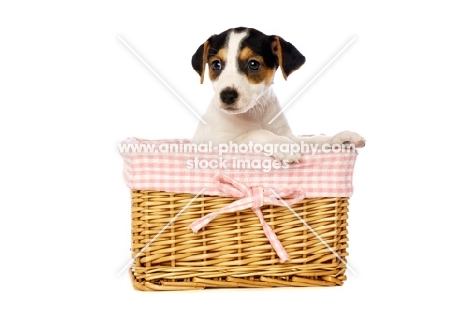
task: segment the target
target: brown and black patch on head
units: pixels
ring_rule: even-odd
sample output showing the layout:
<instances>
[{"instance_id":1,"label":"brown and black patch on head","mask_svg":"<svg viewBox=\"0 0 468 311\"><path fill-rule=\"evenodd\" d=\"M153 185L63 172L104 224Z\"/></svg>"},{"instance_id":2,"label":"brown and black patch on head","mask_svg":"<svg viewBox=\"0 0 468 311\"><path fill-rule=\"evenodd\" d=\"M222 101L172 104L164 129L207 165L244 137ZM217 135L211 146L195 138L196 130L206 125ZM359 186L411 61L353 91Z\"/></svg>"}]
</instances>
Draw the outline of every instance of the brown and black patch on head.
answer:
<instances>
[{"instance_id":1,"label":"brown and black patch on head","mask_svg":"<svg viewBox=\"0 0 468 311\"><path fill-rule=\"evenodd\" d=\"M251 28L247 37L242 42L240 46L240 52L238 58L238 63L239 71L247 77L250 83L256 84L264 82L268 85L272 83L275 72L279 65L278 59L276 55L273 51L271 45L272 38L255 29Z\"/></svg>"},{"instance_id":2,"label":"brown and black patch on head","mask_svg":"<svg viewBox=\"0 0 468 311\"><path fill-rule=\"evenodd\" d=\"M231 31L240 32L246 29L245 27L239 27L235 28L229 29L219 34L213 35L207 39L205 43L200 46L192 57L192 66L195 71L200 75L201 79L201 83L203 83L204 70L207 62L210 67L210 79L213 80L217 78L221 72L221 70L213 70L213 66L215 61L221 61L223 69L226 61L226 47L228 36Z\"/></svg>"},{"instance_id":3,"label":"brown and black patch on head","mask_svg":"<svg viewBox=\"0 0 468 311\"><path fill-rule=\"evenodd\" d=\"M246 49L250 49L250 53L258 55L262 58L264 67L266 67L269 75L271 68L274 72L279 67L281 68L283 76L286 79L295 70L299 69L305 62L305 57L290 43L278 36L272 35L273 36L268 36L261 32L255 29L249 29L249 35L243 41L241 45L241 54ZM242 66L239 63L239 69L249 77L248 66Z\"/></svg>"},{"instance_id":4,"label":"brown and black patch on head","mask_svg":"<svg viewBox=\"0 0 468 311\"><path fill-rule=\"evenodd\" d=\"M253 51L249 46L245 46L245 47L241 49L238 58L238 67L240 72L246 76L250 83L254 84L258 84L264 82L267 86L273 82L274 75L276 71L276 66L269 66L267 65L263 56Z\"/></svg>"},{"instance_id":5,"label":"brown and black patch on head","mask_svg":"<svg viewBox=\"0 0 468 311\"><path fill-rule=\"evenodd\" d=\"M249 29L249 35L245 38L241 44L240 49L241 51L247 47L252 50L252 52L258 55L262 56L265 66L276 70L279 64L276 54L274 54L271 46L272 42L272 36L268 36L259 31L255 29Z\"/></svg>"},{"instance_id":6,"label":"brown and black patch on head","mask_svg":"<svg viewBox=\"0 0 468 311\"><path fill-rule=\"evenodd\" d=\"M239 72L245 74L251 83L259 84L263 81L269 84L273 81L274 73L279 66L285 79L294 71L300 68L305 63L305 57L290 43L278 36L268 36L253 28L239 27L229 29L217 35L213 35L209 38L200 46L192 57L192 66L201 78L201 83L203 83L204 72L206 64L208 63L210 72L209 75L211 80L217 79L226 63L227 42L230 32L239 33L246 30L249 32L247 36L241 43L239 48L238 65ZM259 69L253 69L257 67L255 61L259 64Z\"/></svg>"}]
</instances>

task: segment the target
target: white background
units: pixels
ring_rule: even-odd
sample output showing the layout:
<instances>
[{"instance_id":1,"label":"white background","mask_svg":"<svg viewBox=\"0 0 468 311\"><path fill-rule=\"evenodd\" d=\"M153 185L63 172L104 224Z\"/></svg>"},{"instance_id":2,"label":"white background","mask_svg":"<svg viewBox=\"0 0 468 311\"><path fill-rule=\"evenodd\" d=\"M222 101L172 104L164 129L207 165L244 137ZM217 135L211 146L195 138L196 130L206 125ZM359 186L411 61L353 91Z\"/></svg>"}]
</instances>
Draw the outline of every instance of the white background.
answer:
<instances>
[{"instance_id":1,"label":"white background","mask_svg":"<svg viewBox=\"0 0 468 311\"><path fill-rule=\"evenodd\" d=\"M275 1L261 2L237 1L145 2L136 1L22 2L0 3L0 179L1 185L0 256L0 309L111 309L146 310L215 309L364 310L425 309L466 310L467 190L467 135L468 21L462 1L392 1L385 5L374 1L310 3L304 8L304 1ZM199 85L199 77L191 68L191 55L211 35L236 26L254 27L268 34L277 34L294 44L307 58L306 64L285 82L278 72L275 81L276 92L282 103L286 102L321 70L345 44L355 36L354 42L285 112L297 134L322 133L332 134L345 129L354 130L367 138L367 145L360 153L355 170L355 192L350 201L349 238L349 263L358 274L348 273L348 281L340 288L290 288L150 293L134 292L127 274L116 275L130 258L130 197L122 179L122 161L117 150L117 143L127 137L155 138L190 138L199 120L117 39L122 37L201 115L212 96L210 83Z\"/></svg>"}]
</instances>

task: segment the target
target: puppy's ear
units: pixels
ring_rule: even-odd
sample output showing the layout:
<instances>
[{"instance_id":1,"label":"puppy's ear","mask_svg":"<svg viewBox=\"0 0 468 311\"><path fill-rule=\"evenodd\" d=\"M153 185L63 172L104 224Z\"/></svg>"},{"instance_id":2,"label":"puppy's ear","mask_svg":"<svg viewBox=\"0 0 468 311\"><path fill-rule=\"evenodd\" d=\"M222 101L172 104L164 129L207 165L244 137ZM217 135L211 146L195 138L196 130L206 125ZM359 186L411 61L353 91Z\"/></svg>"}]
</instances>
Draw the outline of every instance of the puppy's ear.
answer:
<instances>
[{"instance_id":1,"label":"puppy's ear","mask_svg":"<svg viewBox=\"0 0 468 311\"><path fill-rule=\"evenodd\" d=\"M208 39L205 43L200 46L192 57L192 66L195 71L200 75L200 83L203 84L204 78L204 73L207 61L207 55L209 47L209 41Z\"/></svg>"},{"instance_id":2,"label":"puppy's ear","mask_svg":"<svg viewBox=\"0 0 468 311\"><path fill-rule=\"evenodd\" d=\"M287 77L294 71L300 68L305 62L305 57L290 43L278 36L273 36L273 39L271 45L274 54L277 56L279 65L281 68L284 79L287 80Z\"/></svg>"}]
</instances>

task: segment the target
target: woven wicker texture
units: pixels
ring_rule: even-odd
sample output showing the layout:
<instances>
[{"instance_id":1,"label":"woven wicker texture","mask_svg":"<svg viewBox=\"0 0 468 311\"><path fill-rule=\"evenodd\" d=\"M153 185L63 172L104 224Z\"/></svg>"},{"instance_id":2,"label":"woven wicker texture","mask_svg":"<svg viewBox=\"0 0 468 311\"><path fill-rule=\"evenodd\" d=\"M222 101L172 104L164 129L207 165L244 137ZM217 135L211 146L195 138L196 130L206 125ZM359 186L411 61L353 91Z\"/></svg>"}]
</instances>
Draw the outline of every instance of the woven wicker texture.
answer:
<instances>
[{"instance_id":1,"label":"woven wicker texture","mask_svg":"<svg viewBox=\"0 0 468 311\"><path fill-rule=\"evenodd\" d=\"M345 273L346 267L287 207L263 206L262 211L267 222L275 232L292 259L284 263L280 263L279 259L265 236L258 219L250 209L240 212L220 215L197 233L193 233L187 228L193 221L232 202L237 199L212 196L199 196L174 220L175 216L194 198L195 194L188 194L132 190L132 256L137 258L129 271L135 289L147 291L242 287L311 286L330 286L341 285L346 278ZM344 261L347 255L347 222L348 198L314 198L303 200L291 207ZM152 240L151 244L144 248Z\"/></svg>"}]
</instances>

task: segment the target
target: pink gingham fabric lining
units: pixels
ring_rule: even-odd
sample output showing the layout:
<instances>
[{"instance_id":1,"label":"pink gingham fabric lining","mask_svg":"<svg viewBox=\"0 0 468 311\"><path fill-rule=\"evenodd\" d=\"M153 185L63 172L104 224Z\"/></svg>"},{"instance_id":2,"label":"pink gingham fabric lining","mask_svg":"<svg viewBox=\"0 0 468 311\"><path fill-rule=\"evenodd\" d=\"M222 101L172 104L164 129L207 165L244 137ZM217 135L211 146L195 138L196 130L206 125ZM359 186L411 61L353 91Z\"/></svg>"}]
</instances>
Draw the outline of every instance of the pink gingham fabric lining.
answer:
<instances>
[{"instance_id":1,"label":"pink gingham fabric lining","mask_svg":"<svg viewBox=\"0 0 468 311\"><path fill-rule=\"evenodd\" d=\"M271 188L278 192L288 189L302 190L306 198L327 197L351 197L353 190L352 179L357 153L353 152L303 154L300 163L293 163L287 168L272 169L268 172L264 172L260 169L245 169L233 167L233 160L262 161L271 161L272 158L262 154L254 153L225 153L220 158L217 151L214 150L210 153L151 153L121 152L124 162L124 181L131 190L152 190L183 193L198 193L201 189L205 188L204 194L220 196L237 196L225 192L215 181L215 175L225 175L250 187L258 187ZM120 144L188 144L190 140L147 140L135 138L128 138ZM208 161L225 161L227 168L223 169L205 169L198 167L188 168L188 163L196 159Z\"/></svg>"}]
</instances>

